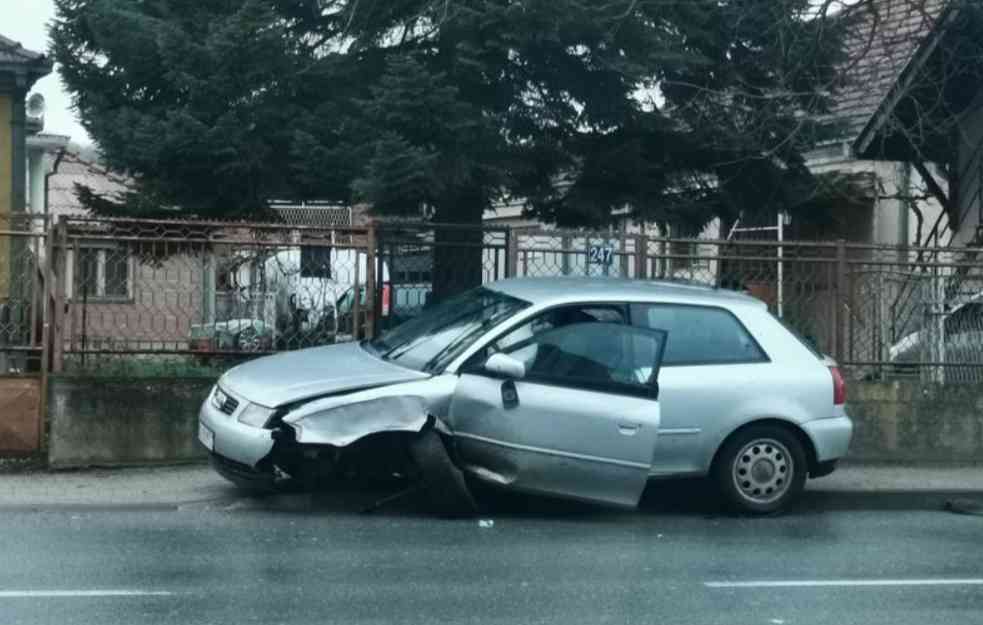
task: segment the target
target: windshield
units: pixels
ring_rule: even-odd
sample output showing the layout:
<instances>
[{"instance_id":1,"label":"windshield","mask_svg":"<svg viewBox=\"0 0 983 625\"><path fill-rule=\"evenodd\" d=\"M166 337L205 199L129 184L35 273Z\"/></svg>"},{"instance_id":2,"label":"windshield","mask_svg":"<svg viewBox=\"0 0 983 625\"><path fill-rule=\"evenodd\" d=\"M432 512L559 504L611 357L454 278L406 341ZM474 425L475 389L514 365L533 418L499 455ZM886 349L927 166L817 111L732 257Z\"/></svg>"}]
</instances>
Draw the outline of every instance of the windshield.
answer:
<instances>
[{"instance_id":1,"label":"windshield","mask_svg":"<svg viewBox=\"0 0 983 625\"><path fill-rule=\"evenodd\" d=\"M407 367L423 371L437 371L465 350L488 329L513 315L530 304L522 300L485 288L477 288L448 299L425 311L419 316L383 334L368 345L383 358Z\"/></svg>"}]
</instances>

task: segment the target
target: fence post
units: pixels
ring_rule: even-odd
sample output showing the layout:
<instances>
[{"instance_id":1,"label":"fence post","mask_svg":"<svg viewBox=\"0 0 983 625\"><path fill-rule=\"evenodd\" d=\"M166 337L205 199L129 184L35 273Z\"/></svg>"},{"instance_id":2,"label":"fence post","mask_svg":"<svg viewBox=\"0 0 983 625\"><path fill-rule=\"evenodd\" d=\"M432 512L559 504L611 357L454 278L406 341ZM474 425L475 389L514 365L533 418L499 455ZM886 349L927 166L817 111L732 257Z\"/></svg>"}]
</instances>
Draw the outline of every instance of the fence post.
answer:
<instances>
[{"instance_id":1,"label":"fence post","mask_svg":"<svg viewBox=\"0 0 983 625\"><path fill-rule=\"evenodd\" d=\"M376 309L376 291L377 287L376 280L376 235L375 222L373 221L368 224L366 235L366 274L365 278L366 286L366 316L365 337L369 339L373 338L375 333L375 322L377 318Z\"/></svg>"},{"instance_id":2,"label":"fence post","mask_svg":"<svg viewBox=\"0 0 983 625\"><path fill-rule=\"evenodd\" d=\"M626 278L630 276L629 271L627 247L627 243L629 239L629 235L622 234L619 241L620 248L619 261L620 271L621 277Z\"/></svg>"},{"instance_id":3,"label":"fence post","mask_svg":"<svg viewBox=\"0 0 983 625\"><path fill-rule=\"evenodd\" d=\"M54 227L45 220L44 227L45 234L44 243L44 263L41 269L43 277L42 289L43 289L41 312L42 325L41 330L40 398L38 420L38 443L41 450L45 448L49 377L51 360L52 315L54 306L52 301L54 280L53 259L54 241Z\"/></svg>"},{"instance_id":4,"label":"fence post","mask_svg":"<svg viewBox=\"0 0 983 625\"><path fill-rule=\"evenodd\" d=\"M506 278L511 278L516 277L517 273L518 259L518 234L514 228L510 227L507 231L506 250Z\"/></svg>"},{"instance_id":5,"label":"fence post","mask_svg":"<svg viewBox=\"0 0 983 625\"><path fill-rule=\"evenodd\" d=\"M54 230L53 235L56 240L50 265L54 272L54 312L50 315L52 348L52 372L59 373L63 371L64 365L65 300L65 293L68 286L67 277L68 255L67 230L66 216L61 216ZM56 267L55 258L58 254L58 261Z\"/></svg>"},{"instance_id":6,"label":"fence post","mask_svg":"<svg viewBox=\"0 0 983 625\"><path fill-rule=\"evenodd\" d=\"M561 275L566 276L570 275L570 255L572 252L572 241L570 236L566 234L561 236Z\"/></svg>"},{"instance_id":7,"label":"fence post","mask_svg":"<svg viewBox=\"0 0 983 625\"><path fill-rule=\"evenodd\" d=\"M647 279L647 239L645 235L641 234L635 236L635 247L634 254L635 258L634 262L635 266L635 278L639 280L643 280Z\"/></svg>"},{"instance_id":8,"label":"fence post","mask_svg":"<svg viewBox=\"0 0 983 625\"><path fill-rule=\"evenodd\" d=\"M845 316L841 316L841 310L846 310L846 300L849 295L847 282L848 280L846 246L845 240L839 238L836 249L836 280L833 315L834 324L834 356L838 361L843 359L846 352L846 345Z\"/></svg>"}]
</instances>

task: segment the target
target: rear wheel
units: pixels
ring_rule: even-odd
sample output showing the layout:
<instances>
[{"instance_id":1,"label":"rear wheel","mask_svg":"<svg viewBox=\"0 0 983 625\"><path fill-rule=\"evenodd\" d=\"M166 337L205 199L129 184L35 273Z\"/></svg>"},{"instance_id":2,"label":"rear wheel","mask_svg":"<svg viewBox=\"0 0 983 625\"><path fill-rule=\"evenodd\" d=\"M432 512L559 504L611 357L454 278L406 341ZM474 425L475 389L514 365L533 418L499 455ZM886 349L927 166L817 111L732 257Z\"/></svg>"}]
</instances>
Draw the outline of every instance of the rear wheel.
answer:
<instances>
[{"instance_id":1,"label":"rear wheel","mask_svg":"<svg viewBox=\"0 0 983 625\"><path fill-rule=\"evenodd\" d=\"M731 506L740 511L761 514L779 511L800 494L804 486L808 470L805 452L797 437L787 429L778 426L762 425L749 427L739 432L726 442L719 455L714 468L714 477L721 491Z\"/></svg>"}]
</instances>

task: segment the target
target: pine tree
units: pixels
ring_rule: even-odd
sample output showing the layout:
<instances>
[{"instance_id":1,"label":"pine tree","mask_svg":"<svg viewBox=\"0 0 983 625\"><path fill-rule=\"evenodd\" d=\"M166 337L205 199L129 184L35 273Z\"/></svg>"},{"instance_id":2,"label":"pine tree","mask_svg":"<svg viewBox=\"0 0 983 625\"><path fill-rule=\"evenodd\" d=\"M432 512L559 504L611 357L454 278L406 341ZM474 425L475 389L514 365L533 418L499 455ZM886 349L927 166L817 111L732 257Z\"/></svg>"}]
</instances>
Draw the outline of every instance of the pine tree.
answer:
<instances>
[{"instance_id":1,"label":"pine tree","mask_svg":"<svg viewBox=\"0 0 983 625\"><path fill-rule=\"evenodd\" d=\"M639 218L699 227L715 216L734 217L740 212L793 210L818 188L803 162L802 152L833 130L822 123L835 85L848 13L829 18L812 0L747 0L648 2L631 0L389 0L56 0L57 18L52 29L53 51L86 127L101 148L107 165L132 173L140 188L123 202L93 202L99 209L120 212L172 207L197 215L237 215L262 212L272 198L314 198L347 203L366 200L379 214L430 215L434 221L475 224L496 199L507 196L526 198L531 215L560 225L605 225L615 209L628 208ZM479 268L473 259L459 268L473 280Z\"/></svg>"}]
</instances>

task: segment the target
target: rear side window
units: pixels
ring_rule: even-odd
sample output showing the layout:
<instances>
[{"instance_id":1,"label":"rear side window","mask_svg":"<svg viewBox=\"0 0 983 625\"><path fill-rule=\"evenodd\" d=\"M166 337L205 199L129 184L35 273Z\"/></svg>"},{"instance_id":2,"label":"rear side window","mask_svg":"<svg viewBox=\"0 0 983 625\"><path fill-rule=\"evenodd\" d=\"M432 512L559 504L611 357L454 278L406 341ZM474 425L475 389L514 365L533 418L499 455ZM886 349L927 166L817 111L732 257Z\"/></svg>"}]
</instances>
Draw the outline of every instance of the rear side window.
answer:
<instances>
[{"instance_id":1,"label":"rear side window","mask_svg":"<svg viewBox=\"0 0 983 625\"><path fill-rule=\"evenodd\" d=\"M663 366L710 364L729 364L765 362L769 359L755 340L733 314L722 308L700 306L665 304L633 304L631 310L632 324L651 329L668 331L668 335L663 362Z\"/></svg>"}]
</instances>

